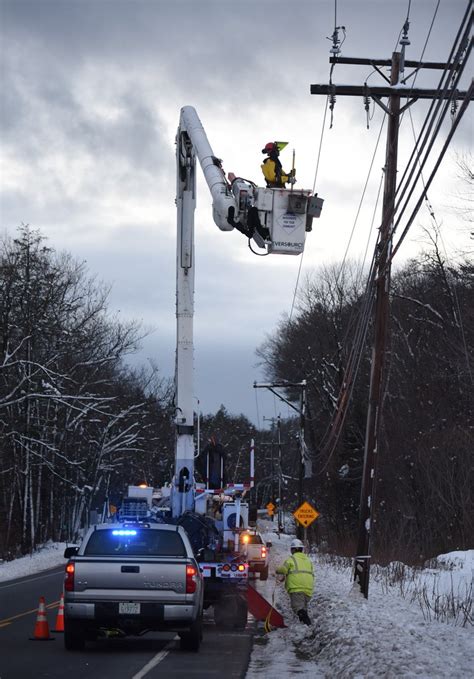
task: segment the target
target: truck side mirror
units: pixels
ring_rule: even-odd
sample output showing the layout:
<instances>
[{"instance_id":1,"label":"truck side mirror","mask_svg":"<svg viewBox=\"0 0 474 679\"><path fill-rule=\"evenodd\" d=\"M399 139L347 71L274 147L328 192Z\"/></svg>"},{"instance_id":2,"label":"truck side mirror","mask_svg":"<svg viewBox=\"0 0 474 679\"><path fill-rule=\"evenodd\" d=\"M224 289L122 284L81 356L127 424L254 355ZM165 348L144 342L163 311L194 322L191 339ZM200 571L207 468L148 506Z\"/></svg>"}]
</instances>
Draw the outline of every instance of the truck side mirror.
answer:
<instances>
[{"instance_id":1,"label":"truck side mirror","mask_svg":"<svg viewBox=\"0 0 474 679\"><path fill-rule=\"evenodd\" d=\"M67 547L64 552L64 558L68 559L78 554L79 548L80 547Z\"/></svg>"}]
</instances>

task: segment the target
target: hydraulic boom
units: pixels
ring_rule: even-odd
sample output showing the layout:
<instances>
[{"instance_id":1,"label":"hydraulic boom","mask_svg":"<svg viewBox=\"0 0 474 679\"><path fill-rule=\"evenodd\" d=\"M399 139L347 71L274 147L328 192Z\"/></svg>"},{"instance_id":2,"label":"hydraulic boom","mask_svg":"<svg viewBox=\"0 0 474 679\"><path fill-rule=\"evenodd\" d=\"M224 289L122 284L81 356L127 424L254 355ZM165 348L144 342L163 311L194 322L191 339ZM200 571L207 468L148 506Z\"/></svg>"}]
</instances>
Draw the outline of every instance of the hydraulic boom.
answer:
<instances>
[{"instance_id":1,"label":"hydraulic boom","mask_svg":"<svg viewBox=\"0 0 474 679\"><path fill-rule=\"evenodd\" d=\"M231 231L235 228L268 254L299 254L303 252L306 233L311 230L312 218L320 216L323 200L307 190L259 187L252 182L232 175L232 179L227 180L220 160L214 155L201 122L194 108L187 106L181 109L180 122L176 139L177 173L177 265L176 290L177 343L175 377L176 433L175 466L171 497L172 513L175 518L195 508L194 489L194 456L193 322L194 312L194 217L196 198L196 155L201 166L212 197L213 219L221 231Z\"/></svg>"}]
</instances>

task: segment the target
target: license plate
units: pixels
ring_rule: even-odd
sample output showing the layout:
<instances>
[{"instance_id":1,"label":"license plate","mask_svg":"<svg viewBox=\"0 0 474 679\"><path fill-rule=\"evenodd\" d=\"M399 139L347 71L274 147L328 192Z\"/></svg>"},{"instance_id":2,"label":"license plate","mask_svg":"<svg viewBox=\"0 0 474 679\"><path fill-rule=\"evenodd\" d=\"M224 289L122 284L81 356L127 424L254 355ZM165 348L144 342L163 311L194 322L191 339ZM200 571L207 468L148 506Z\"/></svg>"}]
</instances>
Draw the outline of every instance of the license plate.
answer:
<instances>
[{"instance_id":1,"label":"license plate","mask_svg":"<svg viewBox=\"0 0 474 679\"><path fill-rule=\"evenodd\" d=\"M140 603L122 602L119 605L119 614L126 615L140 615Z\"/></svg>"}]
</instances>

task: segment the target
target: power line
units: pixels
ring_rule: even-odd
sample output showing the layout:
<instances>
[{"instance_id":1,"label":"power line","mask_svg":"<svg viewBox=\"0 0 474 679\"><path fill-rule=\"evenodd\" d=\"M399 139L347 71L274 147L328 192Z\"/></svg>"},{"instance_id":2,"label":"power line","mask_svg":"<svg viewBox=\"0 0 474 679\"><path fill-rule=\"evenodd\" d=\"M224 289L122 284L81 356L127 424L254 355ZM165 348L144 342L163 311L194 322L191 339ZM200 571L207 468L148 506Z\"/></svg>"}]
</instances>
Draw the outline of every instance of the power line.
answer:
<instances>
[{"instance_id":1,"label":"power line","mask_svg":"<svg viewBox=\"0 0 474 679\"><path fill-rule=\"evenodd\" d=\"M461 119L467 108L470 99L472 99L474 95L474 86L471 82L467 95L459 111L455 121L449 133L428 180L408 220L406 225L393 250L390 257L391 262L398 251L410 228L433 180L454 134ZM394 232L400 221L401 215L394 227Z\"/></svg>"},{"instance_id":2,"label":"power line","mask_svg":"<svg viewBox=\"0 0 474 679\"><path fill-rule=\"evenodd\" d=\"M391 251L396 225L394 219L401 201L408 190L408 197L401 214L411 199L418 177L410 187L413 171L409 175L401 190L401 197L396 203L397 193L396 172L400 115L418 98L428 98L438 102L429 109L434 112L428 124L422 148L427 144L427 152L420 164L424 165L430 153L451 100L465 98L454 124L458 125L472 95L472 85L468 92L458 94L455 89L466 63L461 63L461 48L465 49L465 32L459 47L455 43L448 63L428 64L415 63L415 68L428 67L444 71L437 90L422 89L411 87L409 93L400 89L400 81L406 65L413 65L405 60L405 46L409 44L408 35L408 15L400 41L401 51L392 53L389 86L373 88L342 85L311 85L311 94L351 95L372 96L378 105L390 115L387 135L383 211L377 246L374 253L373 269L369 278L367 302L370 307L372 300L371 290L376 289L375 304L374 335L366 429L360 505L359 530L354 576L364 596L368 596L370 565L370 550L373 528L371 524L377 477L378 442L386 376L384 363L387 341L391 263L394 255ZM335 442L330 454L334 451L346 412L346 402L350 392L346 380L341 391L333 434L327 443ZM372 64L377 70L386 61L345 58L344 63ZM350 358L350 366L357 365L355 352ZM444 147L433 171L435 172L445 151ZM390 97L388 107L380 99L386 96ZM405 106L401 106L401 96L408 98ZM437 124L434 123L441 109ZM460 29L457 40L464 29ZM448 137L448 143L454 131Z\"/></svg>"},{"instance_id":3,"label":"power line","mask_svg":"<svg viewBox=\"0 0 474 679\"><path fill-rule=\"evenodd\" d=\"M386 113L382 121L374 150L365 182L353 224L340 269L339 275L341 275L344 268L349 248L351 244L355 229L360 213L365 196L372 170L381 136L386 117ZM336 283L340 277L338 275Z\"/></svg>"}]
</instances>

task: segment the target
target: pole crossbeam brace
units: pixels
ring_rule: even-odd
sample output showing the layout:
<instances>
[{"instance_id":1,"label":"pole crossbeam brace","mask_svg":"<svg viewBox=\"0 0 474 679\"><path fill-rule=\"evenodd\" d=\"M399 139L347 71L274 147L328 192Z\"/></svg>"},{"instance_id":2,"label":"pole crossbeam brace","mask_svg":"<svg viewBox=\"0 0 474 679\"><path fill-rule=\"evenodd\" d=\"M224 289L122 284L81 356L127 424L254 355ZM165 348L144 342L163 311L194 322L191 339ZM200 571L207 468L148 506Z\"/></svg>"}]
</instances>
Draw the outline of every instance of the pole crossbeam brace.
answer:
<instances>
[{"instance_id":1,"label":"pole crossbeam brace","mask_svg":"<svg viewBox=\"0 0 474 679\"><path fill-rule=\"evenodd\" d=\"M300 382L291 382L269 383L260 383L254 382L254 388L263 388L274 387L278 388L295 387L301 387L306 386L307 382L304 380Z\"/></svg>"},{"instance_id":2,"label":"pole crossbeam brace","mask_svg":"<svg viewBox=\"0 0 474 679\"><path fill-rule=\"evenodd\" d=\"M468 91L449 90L442 92L436 89L412 88L408 86L382 86L370 87L366 85L362 86L352 85L316 84L311 84L309 93L317 95L363 96L382 97L391 97L395 96L403 98L422 99L452 99L462 100L468 97L472 100L472 96Z\"/></svg>"},{"instance_id":3,"label":"pole crossbeam brace","mask_svg":"<svg viewBox=\"0 0 474 679\"><path fill-rule=\"evenodd\" d=\"M306 380L302 380L301 382L293 383L288 382L272 383L258 383L254 382L253 388L265 388L270 391L294 410L301 416L301 410L298 408L287 399L279 393L275 391L275 388L287 388L296 387L302 389L306 388Z\"/></svg>"},{"instance_id":4,"label":"pole crossbeam brace","mask_svg":"<svg viewBox=\"0 0 474 679\"><path fill-rule=\"evenodd\" d=\"M379 97L373 95L372 97L375 103L377 103L387 114L391 115L391 112L388 106L385 105ZM404 106L400 106L400 114L402 113L418 100L417 98L412 98L411 100L407 102Z\"/></svg>"},{"instance_id":5,"label":"pole crossbeam brace","mask_svg":"<svg viewBox=\"0 0 474 679\"><path fill-rule=\"evenodd\" d=\"M285 403L299 414L300 414L300 410L297 408L288 400L276 391L269 385L265 385L265 387ZM258 388L258 386L254 384L254 388Z\"/></svg>"}]
</instances>

